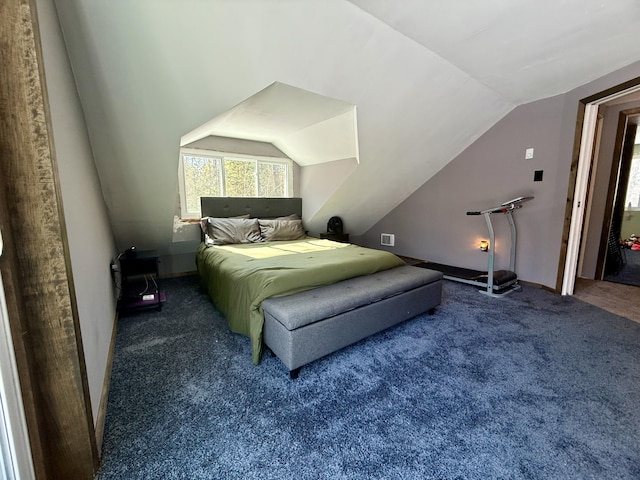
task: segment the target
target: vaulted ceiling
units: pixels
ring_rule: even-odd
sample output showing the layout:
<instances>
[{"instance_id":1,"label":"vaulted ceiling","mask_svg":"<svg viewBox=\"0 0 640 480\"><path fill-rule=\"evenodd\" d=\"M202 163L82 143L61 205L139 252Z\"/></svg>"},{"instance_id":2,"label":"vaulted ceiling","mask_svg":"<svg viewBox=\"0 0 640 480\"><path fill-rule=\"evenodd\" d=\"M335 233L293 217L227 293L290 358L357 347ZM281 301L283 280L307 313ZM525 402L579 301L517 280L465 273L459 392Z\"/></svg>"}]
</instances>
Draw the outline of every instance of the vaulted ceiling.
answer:
<instances>
[{"instance_id":1,"label":"vaulted ceiling","mask_svg":"<svg viewBox=\"0 0 640 480\"><path fill-rule=\"evenodd\" d=\"M354 105L278 82L274 83L248 98L233 108L219 115L182 137L181 147L208 136L238 138L271 143L281 150L285 150L288 157L294 159L298 165L303 166L348 159L357 159L358 153L356 109Z\"/></svg>"},{"instance_id":2,"label":"vaulted ceiling","mask_svg":"<svg viewBox=\"0 0 640 480\"><path fill-rule=\"evenodd\" d=\"M640 59L636 32L640 21L640 4L634 0L523 0L461 1L385 0L160 0L55 0L84 113L105 198L119 245L140 242L171 252L172 219L176 205L178 150L182 136L235 109L256 93L277 82L357 107L358 164L346 178L335 179L327 195L307 221L310 229L322 230L327 218L338 213L346 219L353 234L362 233L411 194L515 106L564 92ZM287 133L271 123L268 132L280 149L303 165L314 156L312 141L293 141L292 132L310 127L286 123ZM267 122L276 111L261 110L262 121ZM261 120L242 109L248 123Z\"/></svg>"},{"instance_id":3,"label":"vaulted ceiling","mask_svg":"<svg viewBox=\"0 0 640 480\"><path fill-rule=\"evenodd\" d=\"M501 96L517 104L521 104L565 92L630 63L630 59L639 59L634 32L638 27L640 19L640 4L632 0L540 1L520 0L514 1L496 0L480 3L473 0L463 0L454 2L410 0L402 2L402 7L388 0L350 0L356 5L449 62Z\"/></svg>"}]
</instances>

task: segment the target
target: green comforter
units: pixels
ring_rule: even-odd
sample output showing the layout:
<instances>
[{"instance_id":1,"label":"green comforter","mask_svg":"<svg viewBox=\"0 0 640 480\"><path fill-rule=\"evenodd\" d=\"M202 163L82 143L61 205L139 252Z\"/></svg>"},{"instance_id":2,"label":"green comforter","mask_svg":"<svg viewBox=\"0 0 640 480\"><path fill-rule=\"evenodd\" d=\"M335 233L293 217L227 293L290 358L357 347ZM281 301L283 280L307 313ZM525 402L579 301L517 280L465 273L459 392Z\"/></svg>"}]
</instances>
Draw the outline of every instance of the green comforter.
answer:
<instances>
[{"instance_id":1,"label":"green comforter","mask_svg":"<svg viewBox=\"0 0 640 480\"><path fill-rule=\"evenodd\" d=\"M289 295L354 277L365 275L403 265L403 261L392 253L331 241L308 238L303 240L206 247L203 243L197 251L196 261L201 283L216 305L225 316L232 331L248 336L251 340L253 364L259 363L262 352L262 335L264 319L260 304L265 298Z\"/></svg>"}]
</instances>

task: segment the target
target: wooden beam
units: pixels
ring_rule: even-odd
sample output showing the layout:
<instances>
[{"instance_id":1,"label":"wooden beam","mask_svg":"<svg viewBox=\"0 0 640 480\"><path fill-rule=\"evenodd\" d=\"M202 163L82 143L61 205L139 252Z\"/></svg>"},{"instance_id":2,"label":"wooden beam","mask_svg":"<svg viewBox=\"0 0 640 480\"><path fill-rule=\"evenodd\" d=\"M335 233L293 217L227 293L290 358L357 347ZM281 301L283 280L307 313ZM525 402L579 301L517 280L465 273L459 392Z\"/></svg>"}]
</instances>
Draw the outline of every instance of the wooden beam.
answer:
<instances>
[{"instance_id":1,"label":"wooden beam","mask_svg":"<svg viewBox=\"0 0 640 480\"><path fill-rule=\"evenodd\" d=\"M5 284L10 323L16 349L17 361L37 479L71 478L80 480L93 478L99 463L71 269L51 125L35 4L29 0L5 0L0 3L0 55L3 65L0 71L0 149L1 154L0 173L3 205L0 209L0 227L5 238L5 252L0 261L0 268Z\"/></svg>"}]
</instances>

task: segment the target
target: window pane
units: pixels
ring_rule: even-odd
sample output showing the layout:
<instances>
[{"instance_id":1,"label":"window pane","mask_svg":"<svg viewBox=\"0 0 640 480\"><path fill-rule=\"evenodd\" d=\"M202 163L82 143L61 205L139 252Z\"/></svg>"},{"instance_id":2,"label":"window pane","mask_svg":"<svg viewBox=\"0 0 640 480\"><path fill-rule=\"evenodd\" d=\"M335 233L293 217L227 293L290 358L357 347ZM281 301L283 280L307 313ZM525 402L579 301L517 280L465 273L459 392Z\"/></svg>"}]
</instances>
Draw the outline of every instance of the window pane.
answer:
<instances>
[{"instance_id":1,"label":"window pane","mask_svg":"<svg viewBox=\"0 0 640 480\"><path fill-rule=\"evenodd\" d=\"M635 208L640 207L640 157L634 157L632 160L625 202L625 206Z\"/></svg>"},{"instance_id":2,"label":"window pane","mask_svg":"<svg viewBox=\"0 0 640 480\"><path fill-rule=\"evenodd\" d=\"M246 161L225 159L225 192L226 196L235 197L253 197L257 195L256 176L256 161Z\"/></svg>"},{"instance_id":3,"label":"window pane","mask_svg":"<svg viewBox=\"0 0 640 480\"><path fill-rule=\"evenodd\" d=\"M287 166L283 164L259 163L258 166L258 182L259 190L258 195L262 197L285 197L286 189L285 190Z\"/></svg>"},{"instance_id":4,"label":"window pane","mask_svg":"<svg viewBox=\"0 0 640 480\"><path fill-rule=\"evenodd\" d=\"M183 164L185 187L185 193L187 212L192 213L200 213L200 196L221 196L221 159L215 158L183 155Z\"/></svg>"}]
</instances>

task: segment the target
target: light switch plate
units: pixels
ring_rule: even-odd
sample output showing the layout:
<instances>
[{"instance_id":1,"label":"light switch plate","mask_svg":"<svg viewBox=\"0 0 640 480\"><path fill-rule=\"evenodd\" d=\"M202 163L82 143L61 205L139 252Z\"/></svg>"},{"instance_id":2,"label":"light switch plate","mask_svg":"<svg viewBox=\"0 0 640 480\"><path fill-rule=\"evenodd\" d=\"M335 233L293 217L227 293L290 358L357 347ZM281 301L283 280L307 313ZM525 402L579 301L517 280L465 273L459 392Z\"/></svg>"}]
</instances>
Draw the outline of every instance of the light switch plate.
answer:
<instances>
[{"instance_id":1,"label":"light switch plate","mask_svg":"<svg viewBox=\"0 0 640 480\"><path fill-rule=\"evenodd\" d=\"M527 148L525 151L525 159L533 159L534 155L534 148Z\"/></svg>"}]
</instances>

